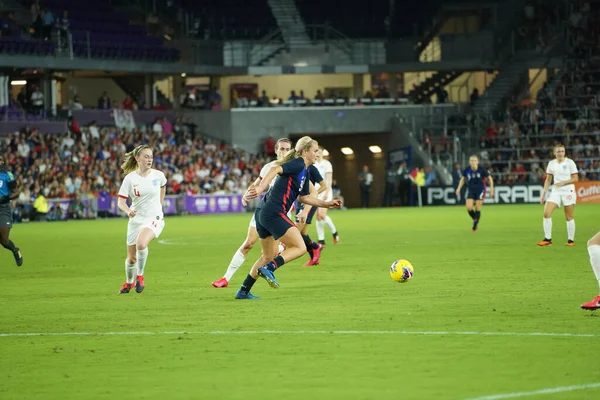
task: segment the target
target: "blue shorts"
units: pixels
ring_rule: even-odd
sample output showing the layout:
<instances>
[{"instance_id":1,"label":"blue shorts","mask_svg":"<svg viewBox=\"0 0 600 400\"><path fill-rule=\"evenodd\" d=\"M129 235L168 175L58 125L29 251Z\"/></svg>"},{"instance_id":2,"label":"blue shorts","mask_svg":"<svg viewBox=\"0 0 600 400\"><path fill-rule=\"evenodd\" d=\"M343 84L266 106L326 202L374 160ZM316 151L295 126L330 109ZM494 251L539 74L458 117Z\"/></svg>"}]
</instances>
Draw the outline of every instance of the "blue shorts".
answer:
<instances>
[{"instance_id":1,"label":"blue shorts","mask_svg":"<svg viewBox=\"0 0 600 400\"><path fill-rule=\"evenodd\" d=\"M467 191L466 199L481 200L483 200L485 195L485 188L468 188Z\"/></svg>"},{"instance_id":2,"label":"blue shorts","mask_svg":"<svg viewBox=\"0 0 600 400\"><path fill-rule=\"evenodd\" d=\"M313 218L317 210L317 207L312 206L309 212L306 220L306 224L311 224ZM297 217L303 210L305 206L304 204L300 202L296 202L296 222L299 222Z\"/></svg>"},{"instance_id":3,"label":"blue shorts","mask_svg":"<svg viewBox=\"0 0 600 400\"><path fill-rule=\"evenodd\" d=\"M289 219L285 213L275 213L263 208L256 210L255 214L256 224L256 228L260 238L263 239L273 236L276 240L283 236L290 228L295 227L295 224Z\"/></svg>"}]
</instances>

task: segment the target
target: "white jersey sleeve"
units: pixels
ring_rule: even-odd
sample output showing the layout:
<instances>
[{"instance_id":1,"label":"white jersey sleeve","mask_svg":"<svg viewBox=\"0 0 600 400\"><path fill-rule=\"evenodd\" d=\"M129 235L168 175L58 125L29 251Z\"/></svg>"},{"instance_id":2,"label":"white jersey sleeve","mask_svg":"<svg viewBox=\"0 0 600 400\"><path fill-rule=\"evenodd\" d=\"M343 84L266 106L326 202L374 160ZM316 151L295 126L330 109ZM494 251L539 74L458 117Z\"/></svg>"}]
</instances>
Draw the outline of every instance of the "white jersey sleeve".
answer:
<instances>
[{"instance_id":1,"label":"white jersey sleeve","mask_svg":"<svg viewBox=\"0 0 600 400\"><path fill-rule=\"evenodd\" d=\"M130 176L128 173L124 178L119 189L118 194L119 197L127 199L128 198L132 198L133 194L131 193L132 189L131 181Z\"/></svg>"},{"instance_id":2,"label":"white jersey sleeve","mask_svg":"<svg viewBox=\"0 0 600 400\"><path fill-rule=\"evenodd\" d=\"M276 161L272 161L264 165L259 174L259 178L262 180L264 179L272 168L276 166ZM269 188L273 186L276 180L276 178L271 181Z\"/></svg>"},{"instance_id":3,"label":"white jersey sleeve","mask_svg":"<svg viewBox=\"0 0 600 400\"><path fill-rule=\"evenodd\" d=\"M160 183L159 183L161 188L166 186L167 184L167 179L164 173L165 172L159 171L157 170L159 177Z\"/></svg>"}]
</instances>

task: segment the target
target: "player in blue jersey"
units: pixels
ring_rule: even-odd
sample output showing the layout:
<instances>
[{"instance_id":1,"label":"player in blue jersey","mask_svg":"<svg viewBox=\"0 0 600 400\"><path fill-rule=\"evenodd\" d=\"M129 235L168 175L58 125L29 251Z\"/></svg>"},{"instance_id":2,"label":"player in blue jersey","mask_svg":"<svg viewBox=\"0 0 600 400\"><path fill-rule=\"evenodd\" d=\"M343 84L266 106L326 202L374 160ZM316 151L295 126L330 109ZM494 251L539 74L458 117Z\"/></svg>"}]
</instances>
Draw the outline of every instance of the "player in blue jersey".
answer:
<instances>
[{"instance_id":1,"label":"player in blue jersey","mask_svg":"<svg viewBox=\"0 0 600 400\"><path fill-rule=\"evenodd\" d=\"M10 239L10 233L12 226L12 211L10 205L10 201L17 197L17 183L13 174L7 171L4 158L0 156L0 244L6 249L12 252L17 266L21 266L23 263L23 258L21 252Z\"/></svg>"},{"instance_id":2,"label":"player in blue jersey","mask_svg":"<svg viewBox=\"0 0 600 400\"><path fill-rule=\"evenodd\" d=\"M296 199L296 226L301 233L309 255L309 262L304 266L311 266L319 264L321 250L323 249L323 245L319 243L312 241L308 233L308 228L311 223L314 216L319 208L308 205L305 205ZM318 199L318 195L329 189L329 186L318 170L315 165L311 165L308 169L310 181L313 185L318 184L320 188L312 190L311 195Z\"/></svg>"},{"instance_id":3,"label":"player in blue jersey","mask_svg":"<svg viewBox=\"0 0 600 400\"><path fill-rule=\"evenodd\" d=\"M297 142L295 148L273 167L258 186L251 186L243 197L247 199L256 198L268 188L272 180L278 177L276 182L262 201L256 212L256 226L260 239L263 261L262 266L254 266L236 294L236 299L258 299L249 292L259 276L265 279L271 287L278 288L279 284L275 278L274 271L285 264L302 256L307 250L301 234L295 225L286 215L293 203L298 198L302 203L317 207L338 208L342 205L340 200L325 201L314 198L310 194L313 186L310 180L308 167L314 163L318 149L318 143L306 135ZM285 250L278 256L278 250L277 239L286 245Z\"/></svg>"},{"instance_id":4,"label":"player in blue jersey","mask_svg":"<svg viewBox=\"0 0 600 400\"><path fill-rule=\"evenodd\" d=\"M476 231L481 217L481 210L486 190L486 186L485 181L488 180L490 191L490 196L494 197L494 184L493 179L488 170L479 166L479 159L475 154L469 158L469 167L466 168L456 190L456 195L459 196L462 188L465 183L467 184L466 201L466 208L473 221L472 231Z\"/></svg>"}]
</instances>

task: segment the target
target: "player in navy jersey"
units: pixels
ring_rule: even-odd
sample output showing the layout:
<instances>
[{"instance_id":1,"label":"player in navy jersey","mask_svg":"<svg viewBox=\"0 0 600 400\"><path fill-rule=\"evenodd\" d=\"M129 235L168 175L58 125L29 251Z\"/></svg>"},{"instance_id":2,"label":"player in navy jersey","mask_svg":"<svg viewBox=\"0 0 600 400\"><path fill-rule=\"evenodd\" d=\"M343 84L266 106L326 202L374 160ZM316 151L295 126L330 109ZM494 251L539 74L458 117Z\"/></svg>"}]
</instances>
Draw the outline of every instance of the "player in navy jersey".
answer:
<instances>
[{"instance_id":1,"label":"player in navy jersey","mask_svg":"<svg viewBox=\"0 0 600 400\"><path fill-rule=\"evenodd\" d=\"M479 166L479 158L475 155L470 157L469 162L470 166L466 168L456 190L456 195L459 196L462 188L465 183L467 184L466 203L466 208L473 221L472 231L476 231L481 217L481 209L483 205L483 200L485 195L486 187L485 181L488 181L490 189L490 195L494 197L494 182L488 170Z\"/></svg>"},{"instance_id":2,"label":"player in navy jersey","mask_svg":"<svg viewBox=\"0 0 600 400\"><path fill-rule=\"evenodd\" d=\"M0 244L6 249L12 252L17 266L21 266L23 263L23 258L21 252L10 239L10 233L12 226L12 212L9 201L17 197L17 183L13 174L7 171L4 158L0 155Z\"/></svg>"},{"instance_id":3,"label":"player in navy jersey","mask_svg":"<svg viewBox=\"0 0 600 400\"><path fill-rule=\"evenodd\" d=\"M307 250L301 234L295 225L286 215L288 211L297 198L305 204L317 207L338 208L342 205L340 200L325 201L314 198L310 194L313 187L308 169L315 161L318 148L318 143L307 135L299 140L294 148L274 167L270 171L258 186L251 186L243 197L247 199L256 198L268 188L272 180L278 177L277 181L262 201L259 209L255 212L256 220L256 227L259 234L264 265L253 267L251 271L236 294L236 299L259 299L249 292L259 276L265 279L271 287L278 288L279 284L275 278L274 271L285 264L302 256ZM278 256L278 250L277 239L286 245L285 250Z\"/></svg>"},{"instance_id":4,"label":"player in navy jersey","mask_svg":"<svg viewBox=\"0 0 600 400\"><path fill-rule=\"evenodd\" d=\"M301 233L303 240L306 245L309 256L309 262L304 266L311 266L319 264L321 250L323 249L323 245L313 241L308 234L308 228L311 223L314 216L319 208L308 205L305 205L296 199L296 226ZM313 185L318 184L319 188L312 191L310 195L318 199L318 195L329 189L329 186L318 170L315 165L311 165L308 169L310 181Z\"/></svg>"}]
</instances>

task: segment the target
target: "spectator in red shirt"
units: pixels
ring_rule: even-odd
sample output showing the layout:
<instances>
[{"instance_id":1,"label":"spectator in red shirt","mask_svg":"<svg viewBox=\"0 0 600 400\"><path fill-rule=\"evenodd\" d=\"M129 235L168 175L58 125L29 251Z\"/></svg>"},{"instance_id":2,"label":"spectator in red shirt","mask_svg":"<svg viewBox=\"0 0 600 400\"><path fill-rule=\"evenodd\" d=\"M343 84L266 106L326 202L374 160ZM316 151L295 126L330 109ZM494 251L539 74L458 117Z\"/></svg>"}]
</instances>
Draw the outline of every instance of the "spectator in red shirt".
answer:
<instances>
[{"instance_id":1,"label":"spectator in red shirt","mask_svg":"<svg viewBox=\"0 0 600 400\"><path fill-rule=\"evenodd\" d=\"M123 109L128 110L133 110L134 108L134 102L132 98L128 95L122 103Z\"/></svg>"},{"instance_id":2,"label":"spectator in red shirt","mask_svg":"<svg viewBox=\"0 0 600 400\"><path fill-rule=\"evenodd\" d=\"M266 154L270 157L274 157L275 155L275 143L276 145L275 139L271 136L265 141L264 146L264 150Z\"/></svg>"}]
</instances>

